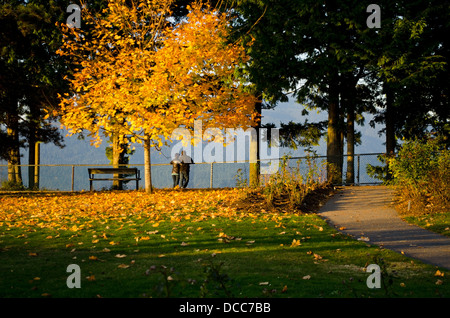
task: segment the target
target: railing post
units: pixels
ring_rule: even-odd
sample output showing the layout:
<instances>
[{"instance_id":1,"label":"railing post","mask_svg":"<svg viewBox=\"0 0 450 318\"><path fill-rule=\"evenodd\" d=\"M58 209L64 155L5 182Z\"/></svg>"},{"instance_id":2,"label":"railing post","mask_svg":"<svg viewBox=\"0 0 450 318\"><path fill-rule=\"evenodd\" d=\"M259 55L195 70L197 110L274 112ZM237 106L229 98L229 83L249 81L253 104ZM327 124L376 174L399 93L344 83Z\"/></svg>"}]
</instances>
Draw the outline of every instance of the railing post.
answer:
<instances>
[{"instance_id":1,"label":"railing post","mask_svg":"<svg viewBox=\"0 0 450 318\"><path fill-rule=\"evenodd\" d=\"M360 156L359 154L355 155L357 156L357 183L359 186L360 182Z\"/></svg>"},{"instance_id":2,"label":"railing post","mask_svg":"<svg viewBox=\"0 0 450 318\"><path fill-rule=\"evenodd\" d=\"M213 188L213 162L211 162L210 167L210 188Z\"/></svg>"},{"instance_id":3,"label":"railing post","mask_svg":"<svg viewBox=\"0 0 450 318\"><path fill-rule=\"evenodd\" d=\"M74 175L75 167L76 166L72 165L72 171L71 186L71 191L74 192Z\"/></svg>"},{"instance_id":4,"label":"railing post","mask_svg":"<svg viewBox=\"0 0 450 318\"><path fill-rule=\"evenodd\" d=\"M34 187L37 189L35 190L39 190L40 186L40 146L41 142L36 142L35 145L35 157L34 164L35 162L34 171Z\"/></svg>"}]
</instances>

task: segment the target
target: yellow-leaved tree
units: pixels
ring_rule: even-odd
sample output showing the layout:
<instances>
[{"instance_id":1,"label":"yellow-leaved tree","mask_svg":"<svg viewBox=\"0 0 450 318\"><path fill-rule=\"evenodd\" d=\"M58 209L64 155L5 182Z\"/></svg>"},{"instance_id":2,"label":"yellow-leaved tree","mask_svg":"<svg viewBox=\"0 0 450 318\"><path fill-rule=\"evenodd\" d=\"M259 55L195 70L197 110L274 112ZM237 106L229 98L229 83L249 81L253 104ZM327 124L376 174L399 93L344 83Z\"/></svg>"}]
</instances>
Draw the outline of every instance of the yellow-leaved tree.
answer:
<instances>
[{"instance_id":1,"label":"yellow-leaved tree","mask_svg":"<svg viewBox=\"0 0 450 318\"><path fill-rule=\"evenodd\" d=\"M188 7L189 13L181 22L175 23L170 10L173 0L109 0L107 8L99 13L90 12L84 5L82 12L83 27L78 29L61 25L64 41L59 53L68 57L74 66L74 73L69 79L73 93L61 97L61 122L72 134L87 130L96 146L102 141L102 136L120 135L124 142L142 143L145 151L145 187L147 192L152 192L151 177L150 146L162 146L164 140L169 140L175 128L193 128L195 120L202 120L203 129L214 128L246 128L255 123L256 118L255 105L257 101L242 80L242 71L248 61L244 48L238 43L227 42L230 21L226 14L200 3Z\"/></svg>"}]
</instances>

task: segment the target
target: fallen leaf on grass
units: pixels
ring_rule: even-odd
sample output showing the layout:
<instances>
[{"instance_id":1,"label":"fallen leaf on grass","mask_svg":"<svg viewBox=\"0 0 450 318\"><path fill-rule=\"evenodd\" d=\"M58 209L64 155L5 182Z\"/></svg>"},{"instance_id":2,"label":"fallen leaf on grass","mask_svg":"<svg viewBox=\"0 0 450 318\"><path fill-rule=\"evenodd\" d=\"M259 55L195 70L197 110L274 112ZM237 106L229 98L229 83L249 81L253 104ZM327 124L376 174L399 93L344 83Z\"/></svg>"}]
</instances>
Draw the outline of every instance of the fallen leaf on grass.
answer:
<instances>
[{"instance_id":1,"label":"fallen leaf on grass","mask_svg":"<svg viewBox=\"0 0 450 318\"><path fill-rule=\"evenodd\" d=\"M314 255L314 260L321 260L323 257L318 254L314 253L313 257Z\"/></svg>"},{"instance_id":2,"label":"fallen leaf on grass","mask_svg":"<svg viewBox=\"0 0 450 318\"><path fill-rule=\"evenodd\" d=\"M123 269L131 267L130 266L125 264L121 264L117 266L119 267L117 268L123 268Z\"/></svg>"},{"instance_id":3,"label":"fallen leaf on grass","mask_svg":"<svg viewBox=\"0 0 450 318\"><path fill-rule=\"evenodd\" d=\"M434 275L434 276L438 276L443 277L444 275L444 273L439 271L438 269L435 274Z\"/></svg>"},{"instance_id":4,"label":"fallen leaf on grass","mask_svg":"<svg viewBox=\"0 0 450 318\"><path fill-rule=\"evenodd\" d=\"M301 246L299 245L301 245L300 240L293 239L292 244L291 242L291 247Z\"/></svg>"},{"instance_id":5,"label":"fallen leaf on grass","mask_svg":"<svg viewBox=\"0 0 450 318\"><path fill-rule=\"evenodd\" d=\"M123 258L127 256L124 254L116 254L115 257L118 258Z\"/></svg>"},{"instance_id":6,"label":"fallen leaf on grass","mask_svg":"<svg viewBox=\"0 0 450 318\"><path fill-rule=\"evenodd\" d=\"M304 280L308 280L312 277L310 275L306 275L301 278Z\"/></svg>"}]
</instances>

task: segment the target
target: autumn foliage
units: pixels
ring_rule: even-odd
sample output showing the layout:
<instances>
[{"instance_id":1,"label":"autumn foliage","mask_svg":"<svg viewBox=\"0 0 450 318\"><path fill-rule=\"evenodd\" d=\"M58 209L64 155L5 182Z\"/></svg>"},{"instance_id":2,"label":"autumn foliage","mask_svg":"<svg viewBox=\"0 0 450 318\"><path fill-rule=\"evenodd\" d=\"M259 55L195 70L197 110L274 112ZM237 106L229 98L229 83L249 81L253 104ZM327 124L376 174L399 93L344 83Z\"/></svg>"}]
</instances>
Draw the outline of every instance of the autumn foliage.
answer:
<instances>
[{"instance_id":1,"label":"autumn foliage","mask_svg":"<svg viewBox=\"0 0 450 318\"><path fill-rule=\"evenodd\" d=\"M106 9L100 13L94 13L84 8L82 12L83 28L76 29L61 25L65 40L58 54L67 56L74 65L73 74L69 79L73 94L62 96L61 103L62 124L73 133L87 130L95 143L101 142L102 136L116 134L130 142L141 142L148 138L160 146L165 138L169 139L174 129L179 127L192 128L195 120L202 120L204 129L230 127L248 127L255 121L254 108L255 98L248 90L243 80L242 71L248 61L244 47L237 43L227 42L230 21L225 13L220 13L205 5L196 4L189 8L190 12L179 24L170 20L172 0L155 1L143 0L129 2L124 0L110 0Z\"/></svg>"},{"instance_id":2,"label":"autumn foliage","mask_svg":"<svg viewBox=\"0 0 450 318\"><path fill-rule=\"evenodd\" d=\"M243 189L218 189L216 190L197 190L194 197L191 191L158 190L151 197L143 192L116 191L112 192L106 192L68 193L64 195L45 194L37 196L5 196L0 199L0 226L22 230L24 233L41 229L48 229L54 231L71 231L75 233L97 227L100 224L122 224L132 220L142 220L156 228L162 222L177 223L184 220L195 222L217 218L226 218L232 220L251 218L277 219L283 215L295 215L295 213L281 213L261 214L258 204L254 208L249 204L243 206L239 203L243 193Z\"/></svg>"}]
</instances>

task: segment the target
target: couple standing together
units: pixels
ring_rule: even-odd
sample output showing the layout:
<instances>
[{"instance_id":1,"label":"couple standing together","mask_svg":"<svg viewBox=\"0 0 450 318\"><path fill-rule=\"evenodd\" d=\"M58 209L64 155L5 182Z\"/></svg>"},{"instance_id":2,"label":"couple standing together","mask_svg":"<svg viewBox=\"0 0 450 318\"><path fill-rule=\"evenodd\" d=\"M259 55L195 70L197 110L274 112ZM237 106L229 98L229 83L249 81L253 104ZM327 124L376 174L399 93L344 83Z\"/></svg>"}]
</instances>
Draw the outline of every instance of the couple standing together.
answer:
<instances>
[{"instance_id":1,"label":"couple standing together","mask_svg":"<svg viewBox=\"0 0 450 318\"><path fill-rule=\"evenodd\" d=\"M172 171L173 187L177 187L178 183L181 188L186 188L189 181L190 164L194 163L191 157L187 156L185 151L181 151L181 156L177 153L174 158L170 163L173 166Z\"/></svg>"}]
</instances>

